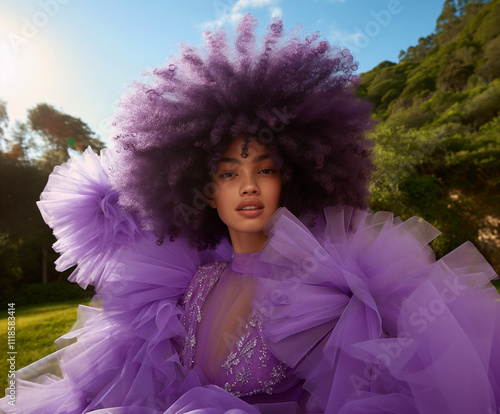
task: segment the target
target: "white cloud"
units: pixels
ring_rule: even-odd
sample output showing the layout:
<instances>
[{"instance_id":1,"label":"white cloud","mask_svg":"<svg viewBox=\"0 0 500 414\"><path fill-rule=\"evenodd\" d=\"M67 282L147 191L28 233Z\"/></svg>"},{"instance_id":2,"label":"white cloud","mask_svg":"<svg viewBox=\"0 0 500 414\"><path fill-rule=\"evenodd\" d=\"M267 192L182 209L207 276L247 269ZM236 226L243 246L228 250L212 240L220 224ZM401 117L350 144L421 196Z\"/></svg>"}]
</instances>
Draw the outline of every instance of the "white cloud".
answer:
<instances>
[{"instance_id":1,"label":"white cloud","mask_svg":"<svg viewBox=\"0 0 500 414\"><path fill-rule=\"evenodd\" d=\"M338 30L333 27L330 27L328 37L328 39L332 45L336 45L343 46L349 48L353 52L357 53L360 52L360 41L363 35L363 33L359 31L353 32L347 32Z\"/></svg>"},{"instance_id":2,"label":"white cloud","mask_svg":"<svg viewBox=\"0 0 500 414\"><path fill-rule=\"evenodd\" d=\"M238 0L234 3L229 0L223 0L221 1L217 0L213 3L218 17L214 20L206 22L201 25L204 30L213 30L227 23L234 25L238 23L245 13L249 12L253 9L267 8L270 14L271 18L276 17L281 17L283 13L282 9L278 5L281 0Z\"/></svg>"},{"instance_id":3,"label":"white cloud","mask_svg":"<svg viewBox=\"0 0 500 414\"><path fill-rule=\"evenodd\" d=\"M276 0L239 0L234 4L233 8L236 12L240 9L257 8L259 8L267 6L271 6L278 2L274 1Z\"/></svg>"},{"instance_id":4,"label":"white cloud","mask_svg":"<svg viewBox=\"0 0 500 414\"><path fill-rule=\"evenodd\" d=\"M275 18L276 17L281 18L283 13L282 9L279 7L274 7L271 11L271 18Z\"/></svg>"}]
</instances>

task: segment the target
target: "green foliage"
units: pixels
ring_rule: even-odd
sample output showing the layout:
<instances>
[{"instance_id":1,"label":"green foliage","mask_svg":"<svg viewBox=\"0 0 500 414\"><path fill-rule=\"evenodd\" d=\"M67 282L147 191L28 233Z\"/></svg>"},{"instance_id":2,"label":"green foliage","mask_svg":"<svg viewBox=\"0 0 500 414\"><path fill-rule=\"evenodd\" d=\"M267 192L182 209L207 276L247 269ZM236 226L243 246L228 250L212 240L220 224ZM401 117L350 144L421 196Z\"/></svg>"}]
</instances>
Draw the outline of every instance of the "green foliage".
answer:
<instances>
[{"instance_id":1,"label":"green foliage","mask_svg":"<svg viewBox=\"0 0 500 414\"><path fill-rule=\"evenodd\" d=\"M400 94L401 93L397 91L399 90L393 88L386 91L383 95L381 99L381 103L386 105L395 100Z\"/></svg>"},{"instance_id":2,"label":"green foliage","mask_svg":"<svg viewBox=\"0 0 500 414\"><path fill-rule=\"evenodd\" d=\"M419 95L434 91L436 88L436 81L433 77L426 74L418 72L407 80L406 85L401 95L402 98L407 98L412 97L418 94Z\"/></svg>"},{"instance_id":3,"label":"green foliage","mask_svg":"<svg viewBox=\"0 0 500 414\"><path fill-rule=\"evenodd\" d=\"M493 120L497 115L500 109L500 78L489 84L485 90L465 102L463 109L463 121L467 124L472 124L475 129Z\"/></svg>"},{"instance_id":4,"label":"green foliage","mask_svg":"<svg viewBox=\"0 0 500 414\"><path fill-rule=\"evenodd\" d=\"M471 38L483 45L492 39L500 35L500 26L498 23L500 20L500 3L497 1L491 1L488 7L481 8L477 10L470 10L470 14L473 16L463 30L461 34L461 37Z\"/></svg>"},{"instance_id":5,"label":"green foliage","mask_svg":"<svg viewBox=\"0 0 500 414\"><path fill-rule=\"evenodd\" d=\"M89 300L95 293L92 287L90 287L84 290L76 284L65 281L53 282L44 284L40 283L32 284L25 284L20 287L13 300L17 305L22 307L39 304L60 302L62 300Z\"/></svg>"},{"instance_id":6,"label":"green foliage","mask_svg":"<svg viewBox=\"0 0 500 414\"><path fill-rule=\"evenodd\" d=\"M50 171L56 165L58 165L68 160L69 156L68 150L73 150L82 153L89 145L97 152L105 146L95 135L88 125L80 119L59 111L49 104L41 103L28 110L28 123L31 131L38 133L43 139L44 145L42 149L44 151L43 160L43 167Z\"/></svg>"},{"instance_id":7,"label":"green foliage","mask_svg":"<svg viewBox=\"0 0 500 414\"><path fill-rule=\"evenodd\" d=\"M414 62L419 62L426 58L429 54L434 53L435 49L435 41L436 39L434 35L430 35L424 38L420 37L418 46L412 46L408 48L406 52L401 50L399 57L400 61L407 62L411 61Z\"/></svg>"},{"instance_id":8,"label":"green foliage","mask_svg":"<svg viewBox=\"0 0 500 414\"><path fill-rule=\"evenodd\" d=\"M436 32L444 32L450 29L454 25L458 22L458 14L456 5L454 0L445 0L442 12L438 18L436 24Z\"/></svg>"},{"instance_id":9,"label":"green foliage","mask_svg":"<svg viewBox=\"0 0 500 414\"><path fill-rule=\"evenodd\" d=\"M375 141L374 158L377 167L372 177L371 206L377 210L386 209L393 211L397 214L401 214L406 209L403 199L404 190L403 183L417 172L416 167L423 164L435 150L436 146L439 144L438 137L425 131L409 130L401 126L393 128L385 124L380 124L370 137Z\"/></svg>"},{"instance_id":10,"label":"green foliage","mask_svg":"<svg viewBox=\"0 0 500 414\"><path fill-rule=\"evenodd\" d=\"M380 124L371 137L377 142L374 151L376 170L373 175L370 205L374 210L389 210L405 218L417 215L429 221L444 233L432 244L440 257L467 240L474 240L478 242L478 231L491 231L491 225L483 221L482 217L495 211L494 202L498 208L500 200L494 198L500 184L500 140L494 131L499 132L498 125L489 125L488 134L484 133L486 128L477 133L467 146L462 138L463 128L460 124L449 124L438 127L421 129L392 128L385 124ZM484 246L484 251L488 254L488 246Z\"/></svg>"},{"instance_id":11,"label":"green foliage","mask_svg":"<svg viewBox=\"0 0 500 414\"><path fill-rule=\"evenodd\" d=\"M10 238L8 234L4 233L0 233L0 276L0 289L2 298L12 298L15 292L14 288L21 280L23 275L21 250L22 240L17 240Z\"/></svg>"},{"instance_id":12,"label":"green foliage","mask_svg":"<svg viewBox=\"0 0 500 414\"><path fill-rule=\"evenodd\" d=\"M470 0L457 2L447 0L437 25L437 32L401 54L399 64L382 64L362 76L362 95L374 103L376 117L381 121L371 136L375 141L374 158L376 167L371 184L371 207L376 210L389 210L405 218L415 215L424 217L444 233L432 243L439 257L467 240L472 240L500 271L500 118L500 41L498 19L500 0L484 2Z\"/></svg>"},{"instance_id":13,"label":"green foliage","mask_svg":"<svg viewBox=\"0 0 500 414\"><path fill-rule=\"evenodd\" d=\"M394 79L388 79L378 82L374 82L367 90L367 96L369 97L370 101L379 106L382 103L383 99L386 95L387 91L391 90L395 91L395 96L399 96L398 89L400 89L401 83ZM387 102L387 98L385 101Z\"/></svg>"},{"instance_id":14,"label":"green foliage","mask_svg":"<svg viewBox=\"0 0 500 414\"><path fill-rule=\"evenodd\" d=\"M460 93L456 93L449 91L438 91L422 104L427 110L432 111L435 115L435 122L439 121L438 120L438 116L444 113L452 107L453 105L458 104L465 99L464 94Z\"/></svg>"},{"instance_id":15,"label":"green foliage","mask_svg":"<svg viewBox=\"0 0 500 414\"><path fill-rule=\"evenodd\" d=\"M8 124L8 117L6 105L6 102L0 99L0 137L3 135L4 131L2 127Z\"/></svg>"},{"instance_id":16,"label":"green foliage","mask_svg":"<svg viewBox=\"0 0 500 414\"><path fill-rule=\"evenodd\" d=\"M380 64L376 68L369 72L361 75L362 82L358 90L358 96L369 99L376 107L377 115L384 116L384 112L390 108L392 103L398 99L406 85L406 82L412 71L417 65L412 63L395 64L387 61Z\"/></svg>"},{"instance_id":17,"label":"green foliage","mask_svg":"<svg viewBox=\"0 0 500 414\"><path fill-rule=\"evenodd\" d=\"M483 126L476 132L467 135L467 139L463 139L459 136L450 137L449 150L446 159L446 166L460 168L462 177L473 174L466 182L472 188L485 190L498 186L500 182L500 117L496 117L493 121Z\"/></svg>"},{"instance_id":18,"label":"green foliage","mask_svg":"<svg viewBox=\"0 0 500 414\"><path fill-rule=\"evenodd\" d=\"M483 82L490 82L494 79L500 77L500 36L499 36L489 42L485 46L484 55L482 61L480 61L480 65L476 68L476 73L482 78Z\"/></svg>"},{"instance_id":19,"label":"green foliage","mask_svg":"<svg viewBox=\"0 0 500 414\"><path fill-rule=\"evenodd\" d=\"M34 166L10 158L6 155L0 153L0 202L0 298L12 297L13 293L21 281L28 282L40 282L42 278L42 250L45 245L48 250L55 240L50 230L43 221L36 205L38 199L47 181L47 175ZM53 271L51 277L57 277Z\"/></svg>"},{"instance_id":20,"label":"green foliage","mask_svg":"<svg viewBox=\"0 0 500 414\"><path fill-rule=\"evenodd\" d=\"M445 90L460 91L464 89L467 84L468 79L474 71L474 66L472 65L460 63L456 61L452 61L446 68L440 72L436 80L438 86L441 90Z\"/></svg>"},{"instance_id":21,"label":"green foliage","mask_svg":"<svg viewBox=\"0 0 500 414\"><path fill-rule=\"evenodd\" d=\"M386 122L386 125L392 128L401 127L409 129L414 128L420 128L433 119L434 115L430 110L426 110L425 106L411 106L408 108L401 108L396 111L390 116Z\"/></svg>"}]
</instances>

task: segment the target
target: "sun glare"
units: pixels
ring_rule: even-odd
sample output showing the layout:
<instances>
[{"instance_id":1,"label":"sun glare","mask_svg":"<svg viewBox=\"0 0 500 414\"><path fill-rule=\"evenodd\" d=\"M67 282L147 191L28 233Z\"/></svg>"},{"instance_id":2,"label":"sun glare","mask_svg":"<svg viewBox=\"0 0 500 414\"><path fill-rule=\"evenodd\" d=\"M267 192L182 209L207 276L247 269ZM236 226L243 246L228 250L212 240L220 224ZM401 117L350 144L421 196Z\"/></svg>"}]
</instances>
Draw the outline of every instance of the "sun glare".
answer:
<instances>
[{"instance_id":1,"label":"sun glare","mask_svg":"<svg viewBox=\"0 0 500 414\"><path fill-rule=\"evenodd\" d=\"M41 34L37 37L31 40L26 44L22 44L17 50L5 39L0 40L0 99L6 101L10 119L24 119L26 115L26 110L40 102L50 101L56 101L55 95L64 87L65 79L64 65L45 37Z\"/></svg>"},{"instance_id":2,"label":"sun glare","mask_svg":"<svg viewBox=\"0 0 500 414\"><path fill-rule=\"evenodd\" d=\"M9 82L12 80L17 69L17 62L13 51L7 41L3 39L1 46L1 52L0 69L1 73L0 82L1 82L0 93L7 87Z\"/></svg>"}]
</instances>

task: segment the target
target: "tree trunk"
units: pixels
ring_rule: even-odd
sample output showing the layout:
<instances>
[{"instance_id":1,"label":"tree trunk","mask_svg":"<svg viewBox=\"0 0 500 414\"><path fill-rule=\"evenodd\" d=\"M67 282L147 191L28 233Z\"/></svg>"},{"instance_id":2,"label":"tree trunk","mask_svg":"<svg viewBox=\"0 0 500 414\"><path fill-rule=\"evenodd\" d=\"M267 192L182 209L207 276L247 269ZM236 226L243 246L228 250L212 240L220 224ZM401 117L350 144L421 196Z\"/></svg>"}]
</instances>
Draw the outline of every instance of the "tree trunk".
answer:
<instances>
[{"instance_id":1,"label":"tree trunk","mask_svg":"<svg viewBox=\"0 0 500 414\"><path fill-rule=\"evenodd\" d=\"M44 245L42 248L42 281L44 284L48 283L48 275L47 260L48 254L47 250L47 246Z\"/></svg>"}]
</instances>

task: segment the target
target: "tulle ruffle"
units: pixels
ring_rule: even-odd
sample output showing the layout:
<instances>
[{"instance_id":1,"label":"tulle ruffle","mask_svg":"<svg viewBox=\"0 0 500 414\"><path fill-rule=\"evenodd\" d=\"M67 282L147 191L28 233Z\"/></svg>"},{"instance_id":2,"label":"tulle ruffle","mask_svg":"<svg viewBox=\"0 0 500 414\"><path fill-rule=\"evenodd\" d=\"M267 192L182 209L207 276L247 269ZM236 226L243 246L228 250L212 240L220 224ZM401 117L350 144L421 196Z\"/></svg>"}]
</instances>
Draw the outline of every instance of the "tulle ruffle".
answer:
<instances>
[{"instance_id":1,"label":"tulle ruffle","mask_svg":"<svg viewBox=\"0 0 500 414\"><path fill-rule=\"evenodd\" d=\"M89 284L100 288L102 275L106 274L105 268L113 256L122 246L139 240L142 232L135 218L130 214L122 210L118 203L118 193L108 185L108 172L110 160L110 149L102 150L100 157L89 147L82 155L73 159L64 164L55 167L37 204L46 223L54 230L54 234L58 240L53 247L60 255L56 262L56 270L63 271L77 264L79 265L68 279L77 283L85 289Z\"/></svg>"},{"instance_id":2,"label":"tulle ruffle","mask_svg":"<svg viewBox=\"0 0 500 414\"><path fill-rule=\"evenodd\" d=\"M404 222L388 213L369 213L351 209L327 208L313 229L308 229L285 209L278 210L269 226L269 241L261 256L262 262L256 270L260 286L259 309L266 320L264 333L274 354L295 369L295 374L305 380L304 388L311 394L307 412L350 413L447 413L496 412L500 399L499 377L500 325L500 304L497 290L488 283L496 274L471 243L466 243L437 262L427 243L439 234L432 226L417 217Z\"/></svg>"}]
</instances>

